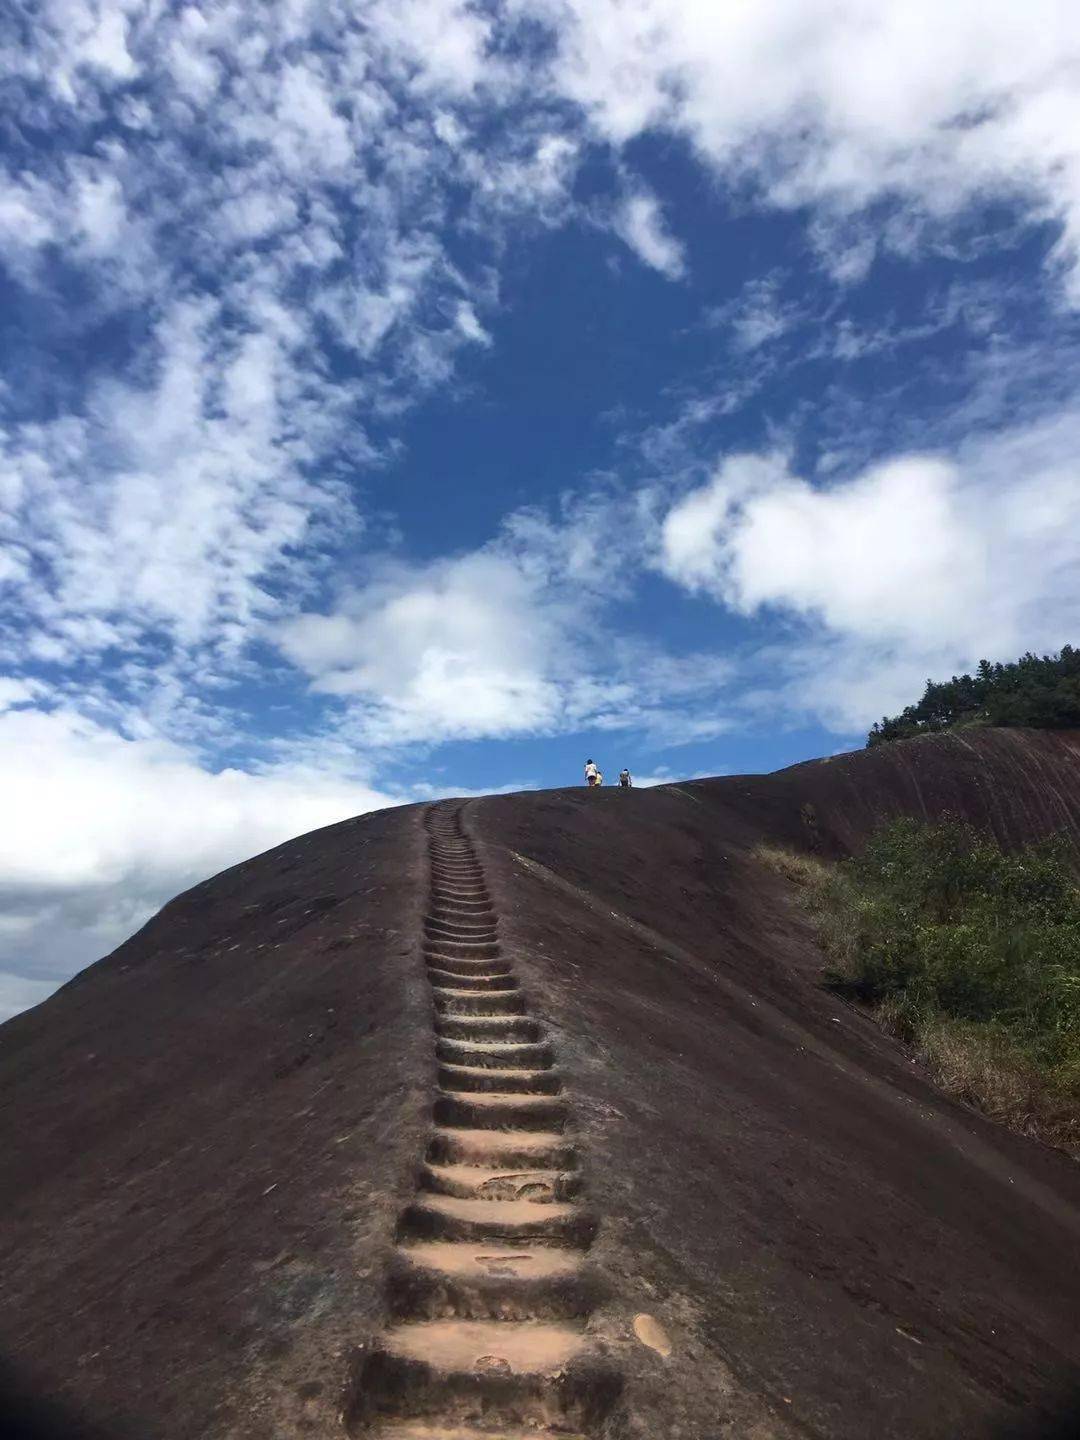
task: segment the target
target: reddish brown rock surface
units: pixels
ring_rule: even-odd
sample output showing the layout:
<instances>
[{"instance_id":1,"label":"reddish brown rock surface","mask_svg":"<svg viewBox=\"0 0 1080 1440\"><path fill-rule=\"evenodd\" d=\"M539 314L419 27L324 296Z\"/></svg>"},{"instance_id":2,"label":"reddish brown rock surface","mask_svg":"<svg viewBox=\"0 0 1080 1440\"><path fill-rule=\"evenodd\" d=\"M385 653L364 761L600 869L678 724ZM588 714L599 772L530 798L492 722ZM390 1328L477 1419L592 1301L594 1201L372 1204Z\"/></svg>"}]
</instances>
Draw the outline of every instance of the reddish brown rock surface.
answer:
<instances>
[{"instance_id":1,"label":"reddish brown rock surface","mask_svg":"<svg viewBox=\"0 0 1080 1440\"><path fill-rule=\"evenodd\" d=\"M600 1229L591 1251L608 1285L589 1323L625 1379L601 1434L681 1440L791 1436L934 1440L1075 1434L1080 1298L1080 1170L1064 1156L1002 1130L936 1093L874 1025L819 990L813 941L783 882L749 856L761 839L842 855L888 814L964 814L1012 843L1061 830L1080 838L1080 736L1000 731L914 741L759 775L642 790L554 791L468 801L463 808L519 979L559 1056ZM179 897L134 938L38 1008L0 1028L3 1134L0 1344L10 1405L34 1399L42 1435L273 1440L334 1435L357 1353L384 1331L395 1222L413 1194L430 1124L437 1069L421 938L427 879L421 806L320 830L236 868Z\"/></svg>"}]
</instances>

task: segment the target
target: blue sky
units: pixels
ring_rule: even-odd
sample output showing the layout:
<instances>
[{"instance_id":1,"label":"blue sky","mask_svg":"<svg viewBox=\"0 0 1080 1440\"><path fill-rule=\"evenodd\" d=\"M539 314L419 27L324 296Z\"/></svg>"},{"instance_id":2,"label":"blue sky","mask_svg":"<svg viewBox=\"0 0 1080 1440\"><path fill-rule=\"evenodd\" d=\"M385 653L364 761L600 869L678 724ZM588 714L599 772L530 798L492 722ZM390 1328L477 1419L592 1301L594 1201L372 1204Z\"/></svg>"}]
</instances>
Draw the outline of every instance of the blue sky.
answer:
<instances>
[{"instance_id":1,"label":"blue sky","mask_svg":"<svg viewBox=\"0 0 1080 1440\"><path fill-rule=\"evenodd\" d=\"M1077 640L1080 603L1080 345L1080 17L1057 3L791 0L721 6L681 0L270 0L264 5L47 0L13 9L0 38L0 788L0 1015L32 1003L126 935L177 889L285 837L367 808L454 792L577 783L586 755L647 780L771 768L860 744L871 721L916 697L926 677Z\"/></svg>"}]
</instances>

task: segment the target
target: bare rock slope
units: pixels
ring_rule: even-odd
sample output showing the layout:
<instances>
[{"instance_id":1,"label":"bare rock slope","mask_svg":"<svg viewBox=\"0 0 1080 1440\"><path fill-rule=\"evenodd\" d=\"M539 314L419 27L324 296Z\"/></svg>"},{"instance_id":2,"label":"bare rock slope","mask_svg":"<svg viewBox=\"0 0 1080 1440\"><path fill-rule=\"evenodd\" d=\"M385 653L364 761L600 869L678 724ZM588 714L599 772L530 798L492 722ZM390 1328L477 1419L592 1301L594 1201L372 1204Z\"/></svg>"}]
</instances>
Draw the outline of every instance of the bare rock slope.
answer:
<instances>
[{"instance_id":1,"label":"bare rock slope","mask_svg":"<svg viewBox=\"0 0 1080 1440\"><path fill-rule=\"evenodd\" d=\"M920 740L759 775L640 790L552 791L386 811L309 834L182 894L126 945L0 1032L3 1127L0 1342L6 1405L27 1434L172 1440L277 1440L346 1434L413 1440L589 1436L718 1440L722 1437L1002 1437L1076 1434L1080 1293L1080 1172L1066 1157L1006 1132L935 1092L896 1045L819 989L814 942L782 882L751 858L761 840L843 855L887 814L965 814L1012 844L1060 831L1080 840L1080 736L998 731Z\"/></svg>"}]
</instances>

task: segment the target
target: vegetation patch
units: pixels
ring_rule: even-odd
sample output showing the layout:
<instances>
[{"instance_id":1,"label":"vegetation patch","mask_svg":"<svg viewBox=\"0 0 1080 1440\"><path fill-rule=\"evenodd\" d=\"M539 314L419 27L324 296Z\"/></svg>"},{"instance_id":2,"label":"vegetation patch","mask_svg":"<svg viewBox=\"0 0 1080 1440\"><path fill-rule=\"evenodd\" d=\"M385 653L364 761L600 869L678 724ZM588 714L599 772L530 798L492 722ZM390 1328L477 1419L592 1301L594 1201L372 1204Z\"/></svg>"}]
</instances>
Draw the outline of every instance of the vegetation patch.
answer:
<instances>
[{"instance_id":1,"label":"vegetation patch","mask_svg":"<svg viewBox=\"0 0 1080 1440\"><path fill-rule=\"evenodd\" d=\"M905 708L899 716L887 717L873 726L866 741L868 746L967 725L1022 726L1041 728L1080 728L1080 650L1065 645L1059 654L1040 656L1029 653L1014 663L993 664L983 659L974 675L953 676L948 682L929 682L920 701Z\"/></svg>"},{"instance_id":2,"label":"vegetation patch","mask_svg":"<svg viewBox=\"0 0 1080 1440\"><path fill-rule=\"evenodd\" d=\"M956 819L929 824L904 817L881 827L858 857L832 866L770 847L759 847L758 858L796 884L815 923L826 958L825 983L838 994L871 1007L881 1023L915 1049L943 1087L1018 1129L1080 1154L1080 894L1068 846L1057 842L1007 853L991 838Z\"/></svg>"}]
</instances>

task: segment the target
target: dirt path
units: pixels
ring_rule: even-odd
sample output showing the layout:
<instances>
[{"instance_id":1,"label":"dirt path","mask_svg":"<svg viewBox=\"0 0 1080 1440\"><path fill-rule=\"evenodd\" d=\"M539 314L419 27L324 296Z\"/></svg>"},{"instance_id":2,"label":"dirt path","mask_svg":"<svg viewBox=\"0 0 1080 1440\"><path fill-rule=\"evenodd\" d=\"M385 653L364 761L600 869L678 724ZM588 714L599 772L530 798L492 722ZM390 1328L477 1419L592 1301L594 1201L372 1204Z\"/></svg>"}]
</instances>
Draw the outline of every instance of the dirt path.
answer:
<instances>
[{"instance_id":1,"label":"dirt path","mask_svg":"<svg viewBox=\"0 0 1080 1440\"><path fill-rule=\"evenodd\" d=\"M499 937L499 922L473 842L464 829L461 804L433 806L425 817L430 868L430 889L422 946L432 990L438 1077L433 1133L421 1168L417 1193L401 1214L387 1300L393 1319L365 1364L352 1423L389 1440L462 1440L481 1433L490 1440L588 1431L596 1426L619 1392L618 1376L591 1346L585 1327L596 1298L586 1259L598 1222L585 1205L569 1107L553 1051L530 1008Z\"/></svg>"}]
</instances>

